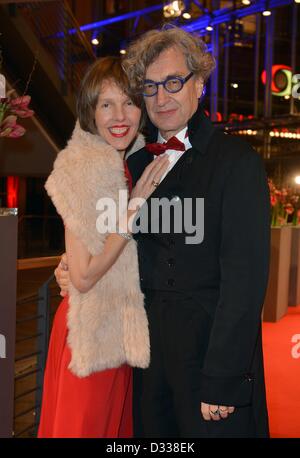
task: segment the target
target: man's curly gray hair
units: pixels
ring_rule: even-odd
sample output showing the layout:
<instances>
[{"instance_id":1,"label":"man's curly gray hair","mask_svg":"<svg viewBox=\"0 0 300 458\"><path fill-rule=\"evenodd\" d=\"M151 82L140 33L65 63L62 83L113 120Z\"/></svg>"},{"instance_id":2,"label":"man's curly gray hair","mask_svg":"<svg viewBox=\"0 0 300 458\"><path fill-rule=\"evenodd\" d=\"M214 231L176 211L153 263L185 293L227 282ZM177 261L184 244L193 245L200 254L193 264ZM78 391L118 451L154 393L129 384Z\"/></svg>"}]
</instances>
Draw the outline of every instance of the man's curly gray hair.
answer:
<instances>
[{"instance_id":1,"label":"man's curly gray hair","mask_svg":"<svg viewBox=\"0 0 300 458\"><path fill-rule=\"evenodd\" d=\"M168 27L161 30L151 30L140 37L128 47L126 55L123 60L123 67L127 75L130 82L131 89L133 93L142 92L143 85L147 68L151 65L162 52L170 48L175 47L179 48L183 53L185 57L188 69L197 76L202 78L203 82L206 82L215 67L215 60L211 54L207 52L207 48L202 39L183 30L177 27Z\"/></svg>"}]
</instances>

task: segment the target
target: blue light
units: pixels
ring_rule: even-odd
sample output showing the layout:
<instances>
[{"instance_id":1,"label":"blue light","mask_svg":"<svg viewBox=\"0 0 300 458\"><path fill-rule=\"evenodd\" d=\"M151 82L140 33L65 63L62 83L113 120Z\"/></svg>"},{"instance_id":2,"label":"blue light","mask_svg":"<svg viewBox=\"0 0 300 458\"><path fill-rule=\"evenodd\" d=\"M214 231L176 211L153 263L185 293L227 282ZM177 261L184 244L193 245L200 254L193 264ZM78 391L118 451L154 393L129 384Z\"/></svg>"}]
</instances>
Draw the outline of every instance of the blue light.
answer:
<instances>
[{"instance_id":1,"label":"blue light","mask_svg":"<svg viewBox=\"0 0 300 458\"><path fill-rule=\"evenodd\" d=\"M124 14L125 15L116 16L108 19L104 19L104 20L82 26L80 28L81 31L85 31L97 28L106 26L118 22L134 18L144 15L146 15L151 13L162 9L164 5L160 4L161 5L157 5L140 10Z\"/></svg>"},{"instance_id":2,"label":"blue light","mask_svg":"<svg viewBox=\"0 0 300 458\"><path fill-rule=\"evenodd\" d=\"M144 9L131 12L121 15L99 21L81 26L80 30L84 32L90 30L97 29L119 22L131 19L140 17L154 12L159 10L163 10L164 3L158 5L152 6ZM61 32L53 36L57 38L61 38L65 35ZM68 34L76 34L76 29L70 29ZM47 38L52 38L51 36Z\"/></svg>"},{"instance_id":3,"label":"blue light","mask_svg":"<svg viewBox=\"0 0 300 458\"><path fill-rule=\"evenodd\" d=\"M236 18L240 18L262 12L265 10L266 3L265 0L258 0L257 2L252 4L248 7L246 7L234 10L234 9L225 8L214 11L211 15L207 14L196 20L182 27L185 30L189 32L195 32L206 28L208 24L213 26L219 24L228 22ZM295 1L293 0L270 0L269 5L270 9L291 4Z\"/></svg>"},{"instance_id":4,"label":"blue light","mask_svg":"<svg viewBox=\"0 0 300 458\"><path fill-rule=\"evenodd\" d=\"M238 9L225 8L213 11L211 14L205 14L200 18L190 22L186 25L180 27L188 32L197 32L201 35L203 35L207 32L202 32L208 25L212 25L212 26L232 21L233 19L240 18L258 13L262 13L265 9L266 4L265 0L260 0L246 7ZM99 21L81 26L79 30L84 31L99 29L112 24L123 21L135 18L137 19L144 15L150 14L156 11L163 10L164 3L121 15ZM269 0L269 7L270 9L291 4L295 1L293 0ZM49 38L64 38L64 33L60 32L59 33ZM76 34L76 29L70 29L68 34Z\"/></svg>"}]
</instances>

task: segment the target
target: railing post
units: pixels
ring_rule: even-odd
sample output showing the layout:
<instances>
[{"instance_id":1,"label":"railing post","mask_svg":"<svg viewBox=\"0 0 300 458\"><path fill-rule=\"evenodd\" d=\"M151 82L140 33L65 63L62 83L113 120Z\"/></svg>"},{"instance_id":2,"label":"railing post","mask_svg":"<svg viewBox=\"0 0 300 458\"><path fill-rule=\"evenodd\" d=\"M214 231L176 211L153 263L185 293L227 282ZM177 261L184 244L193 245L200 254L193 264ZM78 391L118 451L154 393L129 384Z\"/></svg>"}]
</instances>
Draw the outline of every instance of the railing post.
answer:
<instances>
[{"instance_id":1,"label":"railing post","mask_svg":"<svg viewBox=\"0 0 300 458\"><path fill-rule=\"evenodd\" d=\"M256 18L256 31L255 35L254 68L254 117L257 118L260 113L259 108L259 84L260 80L259 73L260 65L259 67L260 57L260 49L261 27L261 15L257 13Z\"/></svg>"},{"instance_id":2,"label":"railing post","mask_svg":"<svg viewBox=\"0 0 300 458\"><path fill-rule=\"evenodd\" d=\"M62 94L63 96L67 96L68 92L68 79L70 72L70 51L69 46L70 42L69 31L69 26L68 15L66 7L66 1L64 0L62 4L63 12L63 63L62 61L63 69L63 77L61 83L61 88Z\"/></svg>"},{"instance_id":3,"label":"railing post","mask_svg":"<svg viewBox=\"0 0 300 458\"><path fill-rule=\"evenodd\" d=\"M292 75L293 75L299 72L296 71L297 59L297 46L298 24L298 9L299 5L295 2L292 6L292 35L291 56L291 61ZM295 109L295 98L294 98L291 93L290 100L290 113L291 115L296 114Z\"/></svg>"},{"instance_id":4,"label":"railing post","mask_svg":"<svg viewBox=\"0 0 300 458\"><path fill-rule=\"evenodd\" d=\"M0 209L0 252L1 256L0 261L0 438L7 438L12 437L13 432L14 397L15 349L16 323L16 276L17 254L17 209Z\"/></svg>"},{"instance_id":5,"label":"railing post","mask_svg":"<svg viewBox=\"0 0 300 458\"><path fill-rule=\"evenodd\" d=\"M54 278L53 274L42 286L39 290L38 295L38 316L40 317L38 320L38 333L39 335L37 345L38 343L37 369L38 369L37 376L37 385L42 388L36 392L36 405L38 406L36 410L36 424L38 428L38 426L40 419L41 408L43 387L44 375L48 350L50 330L50 300L49 285Z\"/></svg>"},{"instance_id":6,"label":"railing post","mask_svg":"<svg viewBox=\"0 0 300 458\"><path fill-rule=\"evenodd\" d=\"M211 90L210 97L210 119L213 121L217 121L218 104L218 100L219 70L219 25L215 24L213 27L211 38L212 42L212 53L216 60L216 66L211 76L210 81L210 85ZM218 9L220 5L220 0L213 0L212 5L214 9Z\"/></svg>"},{"instance_id":7,"label":"railing post","mask_svg":"<svg viewBox=\"0 0 300 458\"><path fill-rule=\"evenodd\" d=\"M275 11L276 10L272 11L272 15L265 18L266 24L265 31L266 29L265 46L265 62L266 80L265 89L264 112L264 117L269 119L272 115L272 75L273 55L274 35Z\"/></svg>"}]
</instances>

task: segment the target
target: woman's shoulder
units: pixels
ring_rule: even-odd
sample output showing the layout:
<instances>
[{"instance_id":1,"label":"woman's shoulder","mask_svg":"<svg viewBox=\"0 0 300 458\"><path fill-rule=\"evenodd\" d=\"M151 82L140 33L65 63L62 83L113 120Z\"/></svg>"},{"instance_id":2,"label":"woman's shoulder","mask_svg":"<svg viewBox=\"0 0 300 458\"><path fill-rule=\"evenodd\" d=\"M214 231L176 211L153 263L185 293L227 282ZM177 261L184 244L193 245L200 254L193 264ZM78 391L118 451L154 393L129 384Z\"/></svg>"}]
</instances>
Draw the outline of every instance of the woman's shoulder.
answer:
<instances>
[{"instance_id":1,"label":"woman's shoulder","mask_svg":"<svg viewBox=\"0 0 300 458\"><path fill-rule=\"evenodd\" d=\"M90 176L93 172L108 168L113 168L114 164L119 167L120 163L120 157L117 151L112 146L108 144L98 135L83 131L77 123L72 135L64 149L59 152L54 163L53 171L68 170L68 173L77 176L83 180L87 173Z\"/></svg>"}]
</instances>

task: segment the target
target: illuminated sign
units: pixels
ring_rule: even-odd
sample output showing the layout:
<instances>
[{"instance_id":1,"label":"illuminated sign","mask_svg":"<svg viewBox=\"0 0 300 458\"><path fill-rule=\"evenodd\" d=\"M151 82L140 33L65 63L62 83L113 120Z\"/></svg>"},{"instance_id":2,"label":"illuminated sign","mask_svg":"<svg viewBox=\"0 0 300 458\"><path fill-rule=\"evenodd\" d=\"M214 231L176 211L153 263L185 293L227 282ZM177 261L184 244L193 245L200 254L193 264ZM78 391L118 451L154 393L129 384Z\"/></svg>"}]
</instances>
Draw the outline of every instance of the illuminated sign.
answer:
<instances>
[{"instance_id":1,"label":"illuminated sign","mask_svg":"<svg viewBox=\"0 0 300 458\"><path fill-rule=\"evenodd\" d=\"M292 89L292 71L291 67L284 65L272 65L272 78L271 85L272 95L279 96L283 97L287 95L291 95ZM264 85L266 84L266 71L264 70L261 75L261 79Z\"/></svg>"},{"instance_id":2,"label":"illuminated sign","mask_svg":"<svg viewBox=\"0 0 300 458\"><path fill-rule=\"evenodd\" d=\"M229 114L228 120L229 124L231 122L237 121L241 122L247 119L248 120L254 119L254 116L252 115L245 115L237 113L233 113ZM217 122L221 122L223 121L223 117L221 113L220 112L216 112L216 117L215 121ZM210 118L210 114L208 110L204 110L206 115Z\"/></svg>"}]
</instances>

